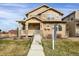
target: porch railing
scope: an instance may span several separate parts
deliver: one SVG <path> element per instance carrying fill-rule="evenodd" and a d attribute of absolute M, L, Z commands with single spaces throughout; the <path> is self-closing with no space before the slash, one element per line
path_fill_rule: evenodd
<path fill-rule="evenodd" d="M 79 36 L 79 32 L 76 32 L 75 36 Z"/>
<path fill-rule="evenodd" d="M 34 30 L 34 34 L 41 34 L 42 30 Z"/>
<path fill-rule="evenodd" d="M 20 30 L 20 34 L 23 36 L 27 35 L 26 34 L 26 30 Z"/>
<path fill-rule="evenodd" d="M 41 34 L 41 36 L 43 31 L 41 30 L 20 30 L 20 35 L 23 36 L 27 36 L 25 35 L 31 36 L 35 34 Z"/>

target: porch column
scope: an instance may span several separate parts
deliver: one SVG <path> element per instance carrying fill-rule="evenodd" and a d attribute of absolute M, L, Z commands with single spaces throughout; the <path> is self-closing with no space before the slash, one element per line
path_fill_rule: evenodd
<path fill-rule="evenodd" d="M 44 35 L 43 32 L 43 26 L 44 26 L 41 22 L 40 25 L 40 32 L 43 38 Z"/>
<path fill-rule="evenodd" d="M 27 40 L 28 38 L 28 25 L 25 25 L 26 35 Z"/>
<path fill-rule="evenodd" d="M 18 38 L 21 38 L 21 32 L 22 26 L 19 22 L 18 33 Z"/>

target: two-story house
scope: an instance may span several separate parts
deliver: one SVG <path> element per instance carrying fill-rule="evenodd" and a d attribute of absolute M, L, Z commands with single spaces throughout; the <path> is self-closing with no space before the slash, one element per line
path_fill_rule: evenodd
<path fill-rule="evenodd" d="M 69 37 L 79 36 L 79 11 L 73 11 L 73 12 L 63 18 L 62 20 L 67 22 L 67 26 L 66 30 Z"/>
<path fill-rule="evenodd" d="M 57 32 L 57 36 L 63 38 L 67 37 L 66 36 L 66 23 L 67 22 L 63 21 L 62 20 L 63 13 L 62 13 L 57 10 L 53 8 L 51 8 L 46 5 L 43 5 L 27 13 L 26 16 L 27 18 L 21 21 L 18 21 L 21 25 L 20 24 L 21 28 L 19 32 L 19 36 L 26 36 L 27 37 L 32 36 L 36 33 L 40 34 L 44 37 L 47 37 L 52 35 L 52 29 L 53 31 L 52 26 L 54 26 L 56 24 L 58 26 L 59 30 Z"/>

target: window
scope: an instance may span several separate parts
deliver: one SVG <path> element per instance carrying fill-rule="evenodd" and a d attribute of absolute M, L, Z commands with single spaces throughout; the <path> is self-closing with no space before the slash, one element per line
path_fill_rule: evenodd
<path fill-rule="evenodd" d="M 57 29 L 58 31 L 62 31 L 62 26 L 61 25 L 57 25 Z"/>
<path fill-rule="evenodd" d="M 71 18 L 71 22 L 73 19 L 74 18 Z"/>
<path fill-rule="evenodd" d="M 53 15 L 51 14 L 47 14 L 47 18 L 48 20 L 52 20 L 53 19 Z"/>
<path fill-rule="evenodd" d="M 77 28 L 79 28 L 79 23 L 76 24 Z"/>

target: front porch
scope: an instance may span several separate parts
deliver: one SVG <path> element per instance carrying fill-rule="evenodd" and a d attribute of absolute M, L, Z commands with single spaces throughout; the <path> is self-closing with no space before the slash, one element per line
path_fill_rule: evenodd
<path fill-rule="evenodd" d="M 34 34 L 38 34 L 36 33 L 40 34 L 42 31 L 40 27 L 41 27 L 40 24 L 41 23 L 29 23 L 27 27 L 27 29 L 21 30 L 23 29 L 20 30 L 21 34 L 21 36 L 26 36 L 24 37 L 28 36 L 26 37 L 33 36 Z"/>
<path fill-rule="evenodd" d="M 29 23 L 28 26 L 28 36 L 33 36 L 34 34 L 39 32 L 40 34 L 40 23 Z"/>

